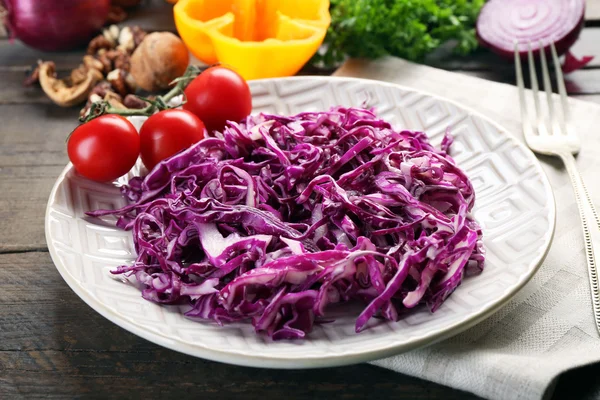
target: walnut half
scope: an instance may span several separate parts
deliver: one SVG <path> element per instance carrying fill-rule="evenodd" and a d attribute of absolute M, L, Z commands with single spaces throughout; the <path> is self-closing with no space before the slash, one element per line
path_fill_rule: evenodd
<path fill-rule="evenodd" d="M 101 34 L 92 39 L 88 46 L 87 51 L 87 55 L 94 55 L 98 53 L 101 49 L 105 49 L 110 50 L 115 46 L 115 43 L 110 41 L 107 37 Z"/>
<path fill-rule="evenodd" d="M 115 69 L 106 76 L 106 80 L 110 83 L 117 93 L 124 97 L 128 94 L 135 92 L 136 88 L 136 84 L 132 77 L 130 73 L 124 70 L 120 69 Z"/>

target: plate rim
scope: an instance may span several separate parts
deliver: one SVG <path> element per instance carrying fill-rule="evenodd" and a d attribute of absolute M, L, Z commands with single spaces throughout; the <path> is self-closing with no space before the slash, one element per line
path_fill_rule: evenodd
<path fill-rule="evenodd" d="M 456 335 L 472 327 L 491 316 L 505 305 L 527 284 L 538 271 L 547 256 L 553 241 L 556 224 L 556 209 L 555 196 L 546 173 L 535 155 L 526 145 L 507 129 L 482 113 L 448 98 L 425 91 L 389 82 L 360 78 L 328 76 L 295 76 L 293 77 L 269 78 L 249 81 L 253 83 L 280 81 L 343 81 L 364 83 L 397 88 L 405 91 L 423 95 L 450 104 L 472 116 L 482 119 L 500 131 L 533 159 L 535 167 L 541 177 L 548 200 L 550 228 L 545 232 L 545 248 L 528 266 L 529 272 L 508 290 L 505 295 L 495 300 L 478 312 L 444 327 L 406 343 L 388 345 L 377 349 L 360 352 L 321 356 L 308 356 L 297 358 L 270 356 L 264 356 L 258 353 L 244 354 L 212 349 L 208 346 L 200 344 L 191 345 L 185 342 L 160 333 L 147 330 L 132 320 L 117 313 L 89 294 L 69 272 L 56 252 L 56 248 L 51 243 L 49 214 L 59 186 L 64 180 L 67 173 L 73 168 L 69 161 L 53 185 L 46 207 L 45 216 L 45 237 L 51 258 L 60 275 L 74 292 L 89 306 L 108 320 L 126 330 L 155 344 L 192 356 L 241 366 L 282 369 L 303 369 L 342 366 L 384 358 L 431 345 Z"/>

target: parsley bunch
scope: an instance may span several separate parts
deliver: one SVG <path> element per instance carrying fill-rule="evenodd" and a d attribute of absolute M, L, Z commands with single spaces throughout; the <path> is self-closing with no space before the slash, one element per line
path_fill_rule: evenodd
<path fill-rule="evenodd" d="M 456 51 L 465 54 L 475 49 L 477 45 L 474 26 L 478 13 L 485 0 L 331 0 L 331 15 L 332 21 L 327 33 L 322 51 L 313 58 L 313 62 L 324 67 L 332 67 L 343 61 L 346 57 L 377 58 L 386 55 L 392 55 L 415 61 L 419 61 L 442 44 L 451 40 L 456 41 Z"/>

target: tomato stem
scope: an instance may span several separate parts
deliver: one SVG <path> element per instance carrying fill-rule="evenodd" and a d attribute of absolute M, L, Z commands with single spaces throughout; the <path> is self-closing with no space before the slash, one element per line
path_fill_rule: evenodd
<path fill-rule="evenodd" d="M 157 111 L 178 107 L 185 103 L 185 95 L 184 91 L 188 84 L 208 67 L 202 67 L 190 65 L 182 77 L 177 78 L 170 84 L 175 86 L 163 96 L 158 96 L 154 99 L 150 99 L 139 96 L 137 97 L 149 104 L 145 107 L 140 109 L 118 108 L 112 107 L 104 100 L 93 103 L 87 113 L 78 120 L 83 123 L 88 122 L 97 117 L 106 114 L 115 114 L 123 116 L 149 116 L 153 114 Z M 182 102 L 174 106 L 170 106 L 169 102 L 178 95 L 183 95 Z"/>

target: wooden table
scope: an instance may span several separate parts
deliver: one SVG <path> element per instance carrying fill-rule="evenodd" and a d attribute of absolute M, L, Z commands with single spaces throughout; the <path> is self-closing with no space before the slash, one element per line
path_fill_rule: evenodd
<path fill-rule="evenodd" d="M 54 106 L 39 89 L 21 87 L 25 72 L 39 58 L 55 60 L 60 70 L 70 70 L 80 62 L 83 51 L 54 54 L 44 54 L 0 38 L 0 398 L 157 398 L 219 398 L 308 399 L 336 397 L 342 399 L 376 398 L 415 399 L 478 399 L 473 395 L 368 365 L 318 370 L 283 371 L 237 367 L 198 359 L 156 346 L 118 327 L 97 314 L 74 294 L 58 274 L 50 258 L 44 236 L 44 214 L 46 202 L 54 181 L 67 162 L 65 139 L 72 128 L 76 126 L 77 109 L 64 109 Z M 589 1 L 586 27 L 573 50 L 578 55 L 594 55 L 598 58 L 588 67 L 569 75 L 568 88 L 572 96 L 600 103 L 600 0 Z M 514 82 L 513 67 L 482 50 L 463 60 L 440 52 L 427 61 L 430 65 L 499 81 Z M 600 372 L 600 366 L 592 366 L 567 373 L 559 381 L 554 399 L 579 399 L 596 398 L 586 382 L 593 382 Z M 151 6 L 137 12 L 128 22 L 153 30 L 174 30 L 171 15 L 163 1 L 153 1 Z"/>

